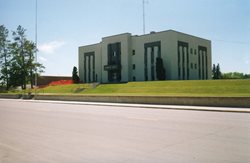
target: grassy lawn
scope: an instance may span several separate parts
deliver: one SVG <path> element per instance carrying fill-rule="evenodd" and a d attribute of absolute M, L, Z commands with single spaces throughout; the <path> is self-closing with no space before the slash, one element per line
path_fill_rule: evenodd
<path fill-rule="evenodd" d="M 102 84 L 96 87 L 97 88 L 92 88 L 91 84 L 79 84 L 56 86 L 51 86 L 41 89 L 39 89 L 35 92 L 40 93 L 72 94 L 91 95 L 108 95 L 115 96 L 119 95 L 148 96 L 237 96 L 250 97 L 250 80 L 210 80 L 204 81 L 197 80 L 193 81 L 164 81 L 142 82 L 133 82 L 117 84 Z"/>
<path fill-rule="evenodd" d="M 92 94 L 104 94 L 127 95 L 147 95 L 170 96 L 250 96 L 250 80 L 219 80 L 201 81 L 195 80 L 197 81 L 166 81 L 144 82 L 132 82 L 124 84 L 107 84 L 101 85 L 94 89 L 87 90 L 83 93 Z"/>
<path fill-rule="evenodd" d="M 191 81 L 161 81 L 139 82 L 133 82 L 117 84 L 101 84 L 94 88 L 93 89 L 92 84 L 76 84 L 68 85 L 50 86 L 43 88 L 32 90 L 33 93 L 37 93 L 42 94 L 46 93 L 57 94 L 93 95 L 98 96 L 102 95 L 119 96 L 130 96 L 128 95 L 137 96 L 222 96 L 231 97 L 229 96 L 238 97 L 250 97 L 250 80 L 209 80 L 205 81 L 197 80 Z M 28 93 L 30 90 L 21 91 L 13 90 L 7 93 Z M 2 91 L 0 92 L 6 93 Z"/>
<path fill-rule="evenodd" d="M 47 87 L 34 90 L 32 91 L 35 92 L 36 90 L 36 93 L 45 93 L 62 94 L 74 94 L 83 93 L 86 89 L 90 89 L 92 88 L 91 84 L 72 84 L 70 85 L 65 85 L 49 86 Z"/>

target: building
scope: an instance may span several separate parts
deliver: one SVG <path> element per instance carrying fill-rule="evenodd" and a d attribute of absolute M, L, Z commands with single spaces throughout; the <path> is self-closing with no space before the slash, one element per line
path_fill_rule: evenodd
<path fill-rule="evenodd" d="M 194 36 L 171 30 L 159 32 L 152 32 L 149 34 L 139 36 L 128 33 L 121 34 L 102 38 L 101 43 L 79 47 L 79 74 L 80 80 L 87 83 L 92 82 L 99 82 L 104 83 L 136 81 L 152 81 L 157 80 L 156 71 L 156 58 L 158 57 L 162 58 L 163 64 L 165 71 L 166 80 L 202 80 L 211 79 L 211 41 Z"/>

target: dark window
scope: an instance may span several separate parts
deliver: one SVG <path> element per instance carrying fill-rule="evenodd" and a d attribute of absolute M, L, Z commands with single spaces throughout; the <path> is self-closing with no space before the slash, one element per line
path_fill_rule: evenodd
<path fill-rule="evenodd" d="M 133 50 L 132 53 L 132 55 L 135 55 L 135 50 Z"/>
<path fill-rule="evenodd" d="M 109 82 L 120 82 L 121 78 L 121 43 L 120 42 L 114 43 L 108 44 L 107 48 L 108 60 L 108 64 L 103 67 L 108 67 L 111 69 L 107 69 L 108 73 L 108 78 Z"/>
<path fill-rule="evenodd" d="M 193 53 L 193 49 L 191 47 L 190 51 L 191 55 Z"/>
<path fill-rule="evenodd" d="M 207 48 L 202 46 L 198 46 L 198 51 L 201 56 L 200 57 L 201 61 L 200 63 L 199 70 L 201 74 L 200 76 L 201 78 L 199 79 L 207 79 L 208 77 L 208 75 L 207 68 L 208 70 L 207 65 Z"/>
<path fill-rule="evenodd" d="M 93 52 L 86 52 L 88 53 L 84 53 L 84 82 L 88 83 L 89 82 L 94 82 L 95 80 L 95 53 Z M 90 58 L 90 57 L 92 58 L 92 63 Z M 87 66 L 88 63 L 88 68 Z"/>
<path fill-rule="evenodd" d="M 188 43 L 180 41 L 178 41 L 178 47 L 177 45 L 178 49 L 178 75 L 179 79 L 186 80 L 184 79 L 189 79 L 189 51 Z"/>
<path fill-rule="evenodd" d="M 133 81 L 136 81 L 136 77 L 134 75 L 133 77 Z"/>
<path fill-rule="evenodd" d="M 154 76 L 155 74 L 154 70 L 155 58 L 157 57 L 161 57 L 161 42 L 159 41 L 155 42 L 151 42 L 147 43 L 144 44 L 144 64 L 145 68 L 144 66 L 145 81 L 150 80 L 154 80 Z M 154 47 L 158 47 L 158 52 L 155 57 L 154 51 Z M 148 76 L 148 69 L 151 69 L 151 76 Z M 148 48 L 152 49 L 151 50 L 151 51 L 148 55 Z M 150 62 L 148 64 L 148 60 L 149 58 Z"/>
<path fill-rule="evenodd" d="M 133 70 L 135 70 L 136 66 L 137 65 L 133 64 Z"/>
<path fill-rule="evenodd" d="M 195 48 L 194 52 L 195 56 L 197 52 Z"/>
<path fill-rule="evenodd" d="M 198 53 L 198 66 L 199 74 L 198 72 L 199 76 L 199 79 L 201 79 L 201 61 L 200 63 L 201 55 L 199 50 Z"/>
<path fill-rule="evenodd" d="M 195 62 L 194 68 L 197 69 L 197 64 Z"/>

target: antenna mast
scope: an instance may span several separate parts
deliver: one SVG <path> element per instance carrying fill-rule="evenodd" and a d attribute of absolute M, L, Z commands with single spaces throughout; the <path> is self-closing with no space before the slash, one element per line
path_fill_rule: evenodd
<path fill-rule="evenodd" d="M 143 34 L 145 34 L 145 0 L 142 0 L 143 8 Z"/>
<path fill-rule="evenodd" d="M 35 56 L 35 61 L 37 64 L 37 0 L 36 0 L 35 5 L 35 43 L 36 47 Z M 37 88 L 37 79 L 38 75 L 37 74 L 37 70 L 35 70 L 35 85 Z"/>

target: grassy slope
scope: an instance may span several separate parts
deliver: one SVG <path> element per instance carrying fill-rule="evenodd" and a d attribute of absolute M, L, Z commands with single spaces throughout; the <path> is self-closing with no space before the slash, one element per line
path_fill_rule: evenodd
<path fill-rule="evenodd" d="M 36 92 L 39 93 L 48 93 L 65 94 L 71 94 L 80 93 L 84 92 L 84 90 L 92 88 L 90 84 L 72 84 L 70 85 L 63 85 L 53 86 L 49 86 L 45 88 L 37 89 Z"/>
<path fill-rule="evenodd" d="M 250 80 L 215 80 L 201 81 L 195 80 L 197 81 L 165 81 L 143 82 L 131 82 L 123 84 L 102 84 L 93 90 L 90 85 L 86 84 L 75 85 L 55 86 L 48 87 L 40 90 L 37 92 L 44 93 L 63 93 L 89 95 L 139 95 L 170 96 L 250 96 Z"/>

